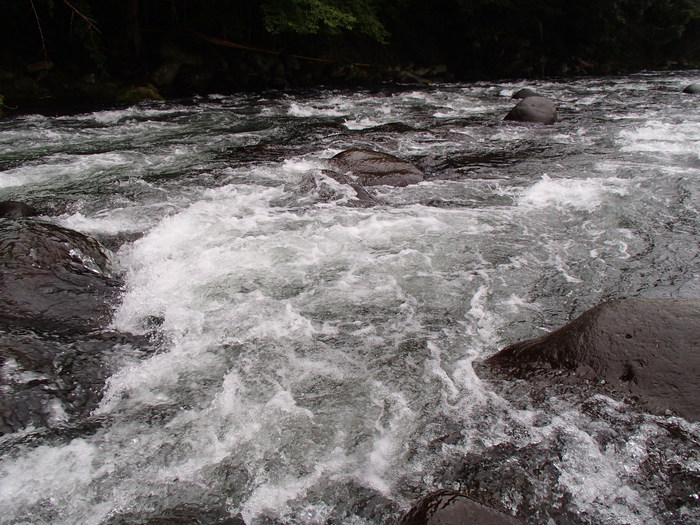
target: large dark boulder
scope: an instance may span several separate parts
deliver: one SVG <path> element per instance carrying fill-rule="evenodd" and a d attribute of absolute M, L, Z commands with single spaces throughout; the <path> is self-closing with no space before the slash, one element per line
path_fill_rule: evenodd
<path fill-rule="evenodd" d="M 538 96 L 530 96 L 520 101 L 506 116 L 504 120 L 509 121 L 528 122 L 546 124 L 554 124 L 557 120 L 557 109 L 553 101 L 544 97 Z"/>
<path fill-rule="evenodd" d="M 8 218 L 12 219 L 17 218 L 35 216 L 39 213 L 32 207 L 24 203 L 16 201 L 0 201 L 0 218 Z"/>
<path fill-rule="evenodd" d="M 0 221 L 0 324 L 4 323 L 65 332 L 83 332 L 103 327 L 110 318 L 110 305 L 118 291 L 118 284 L 112 277 L 107 253 L 96 240 L 77 232 L 55 225 L 29 219 L 21 219 L 14 221 Z"/>
<path fill-rule="evenodd" d="M 691 421 L 700 421 L 700 299 L 647 299 L 638 298 L 607 302 L 589 310 L 567 325 L 543 337 L 514 344 L 499 352 L 475 367 L 480 375 L 495 371 L 507 378 L 525 379 L 532 382 L 583 384 L 606 393 L 638 401 L 644 409 L 656 412 L 673 412 Z"/>
<path fill-rule="evenodd" d="M 330 165 L 334 171 L 351 177 L 362 186 L 386 185 L 400 187 L 418 183 L 424 180 L 424 174 L 412 164 L 389 154 L 363 149 L 350 149 L 336 155 L 330 159 Z"/>
<path fill-rule="evenodd" d="M 428 495 L 416 504 L 401 520 L 400 525 L 518 525 L 522 523 L 514 518 L 499 511 L 481 504 L 463 494 L 444 490 Z"/>
<path fill-rule="evenodd" d="M 685 93 L 694 94 L 700 94 L 700 83 L 693 83 L 684 88 L 683 92 Z"/>

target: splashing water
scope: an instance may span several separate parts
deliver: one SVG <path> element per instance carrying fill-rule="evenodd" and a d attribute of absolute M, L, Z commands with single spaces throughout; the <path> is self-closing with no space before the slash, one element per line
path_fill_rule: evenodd
<path fill-rule="evenodd" d="M 0 523 L 116 523 L 145 520 L 184 505 L 240 517 L 247 523 L 392 523 L 424 492 L 463 483 L 455 462 L 478 456 L 496 470 L 525 457 L 504 479 L 517 481 L 510 490 L 494 487 L 494 497 L 511 510 L 528 509 L 536 517 L 547 506 L 567 505 L 582 523 L 682 523 L 700 519 L 698 504 L 669 505 L 665 486 L 674 474 L 699 483 L 698 426 L 675 418 L 629 413 L 622 404 L 600 396 L 580 403 L 554 398 L 545 407 L 513 407 L 474 374 L 470 363 L 516 341 L 541 335 L 604 300 L 621 297 L 697 297 L 699 289 L 700 118 L 693 101 L 676 90 L 693 79 L 687 75 L 646 74 L 623 78 L 535 84 L 536 90 L 559 100 L 561 123 L 539 127 L 502 123 L 517 84 L 450 85 L 372 93 L 327 90 L 298 94 L 212 96 L 62 117 L 22 116 L 0 121 L 0 197 L 40 204 L 52 221 L 94 236 L 115 250 L 115 262 L 125 281 L 124 293 L 114 312 L 111 329 L 153 337 L 158 348 L 151 356 L 124 355 L 108 380 L 90 432 L 66 432 L 58 405 L 53 439 L 32 428 L 1 438 Z M 427 182 L 404 188 L 377 187 L 371 190 L 382 206 L 358 207 L 352 191 L 323 175 L 328 157 L 349 147 L 369 147 L 413 161 L 426 172 Z M 1 377 L 19 377 L 18 363 L 5 362 Z M 610 92 L 620 93 L 623 103 L 604 98 Z M 665 466 L 652 476 L 654 460 Z"/>

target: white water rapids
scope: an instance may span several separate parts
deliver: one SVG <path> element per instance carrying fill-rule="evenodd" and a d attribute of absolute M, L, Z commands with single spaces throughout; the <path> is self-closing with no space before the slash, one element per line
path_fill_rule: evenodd
<path fill-rule="evenodd" d="M 564 498 L 583 523 L 689 523 L 700 519 L 700 507 L 684 503 L 669 511 L 664 492 L 668 478 L 649 475 L 651 459 L 663 461 L 697 485 L 700 474 L 700 426 L 675 418 L 628 413 L 622 404 L 600 396 L 586 410 L 567 400 L 553 401 L 553 410 L 514 408 L 474 374 L 471 364 L 510 343 L 544 334 L 604 300 L 623 297 L 697 297 L 700 292 L 700 97 L 679 93 L 699 72 L 528 84 L 558 103 L 560 122 L 550 127 L 503 123 L 518 83 L 435 86 L 371 92 L 335 90 L 207 97 L 60 116 L 25 115 L 0 120 L 0 198 L 43 204 L 48 220 L 93 236 L 115 250 L 114 263 L 126 282 L 121 302 L 115 305 L 112 329 L 156 337 L 158 350 L 147 358 L 124 351 L 92 417 L 102 422 L 92 433 L 13 446 L 0 460 L 0 523 L 105 524 L 129 515 L 135 524 L 183 504 L 220 509 L 249 523 L 392 523 L 422 494 L 459 483 L 441 475 L 452 460 L 503 446 L 536 447 L 558 474 L 554 479 L 529 472 L 531 492 L 503 491 L 497 498 L 515 512 L 528 498 L 533 506 L 549 507 Z M 327 158 L 349 147 L 373 148 L 414 162 L 426 172 L 427 182 L 404 188 L 371 188 L 382 206 L 358 207 L 353 191 L 324 175 Z M 607 447 L 600 438 L 605 432 L 620 437 Z"/>

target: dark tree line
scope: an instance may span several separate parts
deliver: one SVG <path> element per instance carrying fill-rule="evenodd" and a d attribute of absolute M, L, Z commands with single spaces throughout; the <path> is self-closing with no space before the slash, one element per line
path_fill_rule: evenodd
<path fill-rule="evenodd" d="M 289 66 L 284 57 L 337 64 L 359 63 L 382 67 L 412 64 L 416 68 L 443 64 L 453 79 L 578 74 L 606 74 L 650 68 L 696 67 L 700 62 L 700 1 L 687 0 L 423 0 L 10 0 L 1 7 L 0 34 L 4 42 L 0 51 L 0 71 L 6 79 L 13 71 L 57 68 L 67 75 L 92 73 L 100 77 L 130 81 L 148 74 L 171 57 L 163 47 L 176 42 L 180 49 L 192 49 L 211 62 L 214 53 L 228 65 L 215 66 L 240 77 L 257 62 L 275 60 Z M 322 82 L 329 70 L 317 70 L 314 79 Z M 250 58 L 255 52 L 264 58 Z M 0 93 L 4 89 L 0 73 Z"/>

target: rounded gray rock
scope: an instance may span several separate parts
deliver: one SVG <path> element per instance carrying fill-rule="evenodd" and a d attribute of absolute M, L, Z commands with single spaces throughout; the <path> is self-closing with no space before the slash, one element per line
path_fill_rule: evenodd
<path fill-rule="evenodd" d="M 336 155 L 330 159 L 330 165 L 334 171 L 351 176 L 362 186 L 386 185 L 400 187 L 418 183 L 424 181 L 424 175 L 419 169 L 409 162 L 400 159 L 392 155 L 371 150 L 357 149 L 350 149 Z"/>
<path fill-rule="evenodd" d="M 542 96 L 533 90 L 529 88 L 522 88 L 514 93 L 511 98 L 514 99 L 524 99 L 529 97 L 538 96 Z"/>
<path fill-rule="evenodd" d="M 536 96 L 531 96 L 520 101 L 506 116 L 504 120 L 509 121 L 528 122 L 546 124 L 554 124 L 557 120 L 557 109 L 553 101 L 544 97 Z"/>

